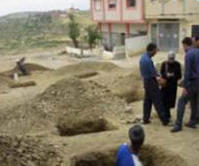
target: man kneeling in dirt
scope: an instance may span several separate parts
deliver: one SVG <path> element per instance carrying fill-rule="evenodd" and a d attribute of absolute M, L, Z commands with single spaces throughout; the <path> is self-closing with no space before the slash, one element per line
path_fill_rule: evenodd
<path fill-rule="evenodd" d="M 28 75 L 27 69 L 26 69 L 24 64 L 25 60 L 25 57 L 24 57 L 18 61 L 17 62 L 17 68 L 19 72 L 23 75 Z"/>
<path fill-rule="evenodd" d="M 133 127 L 129 130 L 129 136 L 131 143 L 129 146 L 127 143 L 126 143 L 120 146 L 117 156 L 116 166 L 142 166 L 142 164 L 137 156 L 143 144 L 145 139 L 145 135 L 144 131 L 142 127 L 138 125 L 137 125 Z"/>

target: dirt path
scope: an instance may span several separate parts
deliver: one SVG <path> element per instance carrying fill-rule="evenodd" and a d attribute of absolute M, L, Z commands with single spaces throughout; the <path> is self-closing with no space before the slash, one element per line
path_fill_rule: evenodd
<path fill-rule="evenodd" d="M 128 129 L 131 125 L 121 125 L 119 130 L 112 131 L 99 133 L 81 135 L 70 137 L 60 137 L 56 131 L 48 131 L 44 133 L 32 133 L 31 136 L 37 136 L 41 138 L 44 142 L 48 142 L 57 146 L 63 148 L 64 152 L 65 160 L 65 165 L 68 166 L 70 162 L 70 156 L 78 152 L 82 152 L 87 151 L 90 149 L 103 147 L 109 145 L 116 144 L 120 144 L 128 141 L 127 137 L 127 133 Z M 175 134 L 170 134 L 170 127 L 162 127 L 159 121 L 155 117 L 152 124 L 144 127 L 147 135 L 146 139 L 146 143 L 165 148 L 174 152 L 181 156 L 187 162 L 189 166 L 198 166 L 199 158 L 199 136 L 198 138 L 199 131 L 198 129 L 194 130 L 184 128 L 183 132 Z M 29 88 L 21 89 L 15 89 L 8 92 L 0 95 L 0 102 L 1 100 L 0 108 L 5 108 L 12 107 L 16 105 L 24 103 L 33 98 L 38 94 L 45 90 L 51 84 L 62 78 L 62 76 L 52 76 L 50 72 L 44 73 L 38 73 L 34 74 L 28 79 L 32 79 L 37 82 L 37 86 Z M 53 68 L 58 68 L 65 65 L 77 63 L 78 61 L 69 59 L 66 57 L 57 58 L 53 60 L 50 58 L 44 58 L 42 61 L 42 57 L 35 57 L 30 61 L 37 63 Z M 139 57 L 134 57 L 128 60 L 118 61 L 112 61 L 116 64 L 122 67 L 128 68 L 137 67 L 139 61 Z M 1 71 L 11 68 L 15 62 L 16 58 L 11 59 L 7 57 L 3 57 L 0 61 L 0 65 L 3 65 L 0 70 Z M 133 114 L 127 114 L 128 117 L 132 115 L 132 119 L 135 118 L 135 115 L 142 115 L 142 101 L 136 102 L 130 105 L 133 110 Z M 165 59 L 165 54 L 162 53 L 161 55 L 156 57 L 155 59 L 156 63 Z M 178 54 L 178 58 L 182 61 L 183 57 Z M 189 115 L 189 110 L 186 113 L 186 121 Z M 175 111 L 173 111 L 173 117 L 175 117 Z"/>

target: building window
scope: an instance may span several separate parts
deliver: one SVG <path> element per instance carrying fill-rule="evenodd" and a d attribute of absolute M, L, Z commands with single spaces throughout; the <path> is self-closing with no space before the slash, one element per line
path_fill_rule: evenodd
<path fill-rule="evenodd" d="M 136 0 L 127 0 L 127 6 L 128 8 L 132 8 L 136 6 Z"/>
<path fill-rule="evenodd" d="M 101 0 L 94 0 L 95 10 L 101 10 L 101 4 L 102 6 L 101 2 L 102 4 Z"/>
<path fill-rule="evenodd" d="M 199 35 L 199 25 L 192 25 L 192 37 L 198 37 Z"/>
<path fill-rule="evenodd" d="M 108 5 L 109 9 L 115 9 L 116 7 L 116 0 L 109 0 L 109 1 Z"/>

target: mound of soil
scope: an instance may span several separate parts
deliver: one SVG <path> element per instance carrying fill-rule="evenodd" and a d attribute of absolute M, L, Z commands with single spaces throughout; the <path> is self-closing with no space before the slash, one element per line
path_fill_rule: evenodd
<path fill-rule="evenodd" d="M 123 114 L 126 108 L 125 102 L 112 94 L 110 91 L 92 81 L 83 81 L 79 79 L 73 78 L 69 78 L 60 81 L 51 86 L 44 92 L 36 97 L 35 99 L 24 105 L 19 106 L 11 110 L 6 111 L 4 117 L 1 113 L 0 121 L 4 124 L 0 126 L 0 130 L 3 132 L 23 133 L 37 131 L 53 129 L 56 127 L 59 129 L 61 135 L 71 135 L 85 133 L 102 131 L 107 130 L 114 129 L 116 125 L 113 125 L 118 122 L 120 114 Z"/>
<path fill-rule="evenodd" d="M 27 81 L 25 82 L 17 82 L 9 85 L 11 86 L 8 87 L 13 88 L 24 88 L 22 87 L 26 88 L 24 87 L 36 86 L 36 82 L 34 81 Z"/>
<path fill-rule="evenodd" d="M 80 62 L 82 63 L 66 66 L 61 68 L 56 71 L 55 72 L 56 75 L 71 75 L 78 74 L 83 72 L 92 71 L 90 70 L 97 72 L 116 72 L 122 70 L 121 68 L 112 63 L 108 62 Z"/>
<path fill-rule="evenodd" d="M 37 64 L 30 63 L 26 63 L 24 66 L 29 74 L 30 73 L 37 71 L 47 71 L 52 69 L 50 69 L 45 67 Z M 14 69 L 7 71 L 3 72 L 2 74 L 6 76 L 12 77 L 14 73 L 18 72 L 17 71 L 17 67 L 14 68 Z"/>
<path fill-rule="evenodd" d="M 94 71 L 86 71 L 88 72 L 83 72 L 79 74 L 76 75 L 77 78 L 84 79 L 93 77 L 97 75 L 98 75 L 98 73 Z"/>
<path fill-rule="evenodd" d="M 135 74 L 134 74 L 127 72 L 123 72 L 121 73 L 117 73 L 113 74 L 110 76 L 109 74 L 105 74 L 93 79 L 93 81 L 94 81 L 106 87 L 115 95 L 126 100 L 127 103 L 130 103 L 138 100 L 143 99 L 143 92 L 142 83 L 139 77 Z"/>
<path fill-rule="evenodd" d="M 29 138 L 23 138 L 7 136 L 0 136 L 0 149 L 1 153 L 0 158 L 1 166 L 40 166 L 47 166 L 45 165 L 52 166 L 61 166 L 63 162 L 59 150 L 53 146 L 48 144 L 45 144 L 38 140 Z"/>
<path fill-rule="evenodd" d="M 64 67 L 54 72 L 56 75 L 69 76 L 74 76 L 82 79 L 84 78 L 92 80 L 97 83 L 105 87 L 111 91 L 111 92 L 119 97 L 124 98 L 128 103 L 139 100 L 143 98 L 143 90 L 141 80 L 140 81 L 139 71 L 136 69 L 133 70 L 121 68 L 116 65 L 112 63 L 104 62 L 83 62 L 81 63 Z M 134 71 L 134 73 L 131 72 Z"/>
<path fill-rule="evenodd" d="M 187 166 L 187 165 L 183 159 L 179 156 L 171 152 L 166 150 L 159 147 L 151 146 L 149 145 L 145 145 L 142 149 L 139 155 L 141 162 L 142 160 L 143 166 Z M 73 156 L 71 160 L 71 166 L 115 166 L 116 164 L 116 156 L 118 147 L 116 146 L 112 146 L 114 147 L 108 147 L 100 150 L 96 150 L 96 149 L 91 152 L 86 153 Z"/>
<path fill-rule="evenodd" d="M 13 84 L 15 82 L 13 80 L 7 77 L 0 75 L 0 93 L 9 89 L 9 86 Z"/>

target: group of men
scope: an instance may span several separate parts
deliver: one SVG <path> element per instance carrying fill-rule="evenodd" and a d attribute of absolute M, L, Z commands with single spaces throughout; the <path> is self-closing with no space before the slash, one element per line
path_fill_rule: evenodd
<path fill-rule="evenodd" d="M 140 62 L 140 69 L 143 80 L 145 92 L 144 104 L 143 115 L 143 123 L 147 124 L 151 123 L 150 119 L 152 107 L 153 104 L 163 125 L 168 126 L 171 120 L 171 116 L 170 109 L 175 107 L 178 82 L 182 76 L 180 63 L 175 60 L 175 52 L 170 52 L 168 56 L 168 60 L 164 62 L 161 66 L 160 73 L 157 72 L 152 60 L 152 59 L 156 54 L 158 50 L 157 46 L 151 42 L 147 47 L 147 52 L 141 57 Z M 183 85 L 183 90 L 181 95 L 178 101 L 177 110 L 177 114 L 176 121 L 173 128 L 172 128 L 171 132 L 178 132 L 182 130 L 182 126 L 185 108 L 189 101 L 191 105 L 191 114 L 190 119 L 186 126 L 192 128 L 196 128 L 196 125 L 199 124 L 199 37 L 191 38 L 185 37 L 182 42 L 183 48 L 185 52 L 185 67 Z M 142 164 L 138 157 L 138 154 L 144 142 L 145 138 L 145 134 L 143 128 L 139 125 L 135 125 L 134 127 L 130 128 L 129 133 L 130 144 L 125 143 L 121 145 L 117 153 L 116 166 L 142 166 Z"/>
<path fill-rule="evenodd" d="M 181 71 L 181 67 L 180 63 L 175 60 L 175 52 L 170 52 L 168 56 L 168 60 L 163 63 L 161 67 L 160 73 L 158 73 L 153 63 L 152 59 L 156 54 L 158 50 L 157 46 L 151 42 L 147 47 L 147 52 L 141 57 L 140 62 L 140 69 L 144 84 L 145 93 L 143 115 L 143 124 L 150 124 L 150 117 L 153 104 L 163 125 L 168 125 L 171 121 L 171 116 L 170 109 L 175 107 L 178 82 L 182 76 Z M 171 132 L 178 132 L 182 130 L 182 126 L 185 109 L 188 102 L 192 103 L 191 104 L 191 114 L 190 119 L 186 126 L 192 128 L 196 128 L 196 126 L 199 122 L 199 38 L 197 37 L 193 38 L 185 37 L 182 42 L 183 48 L 186 54 L 185 57 L 185 66 L 183 86 L 183 91 L 181 96 L 178 101 L 177 110 L 177 118 L 174 126 Z"/>

